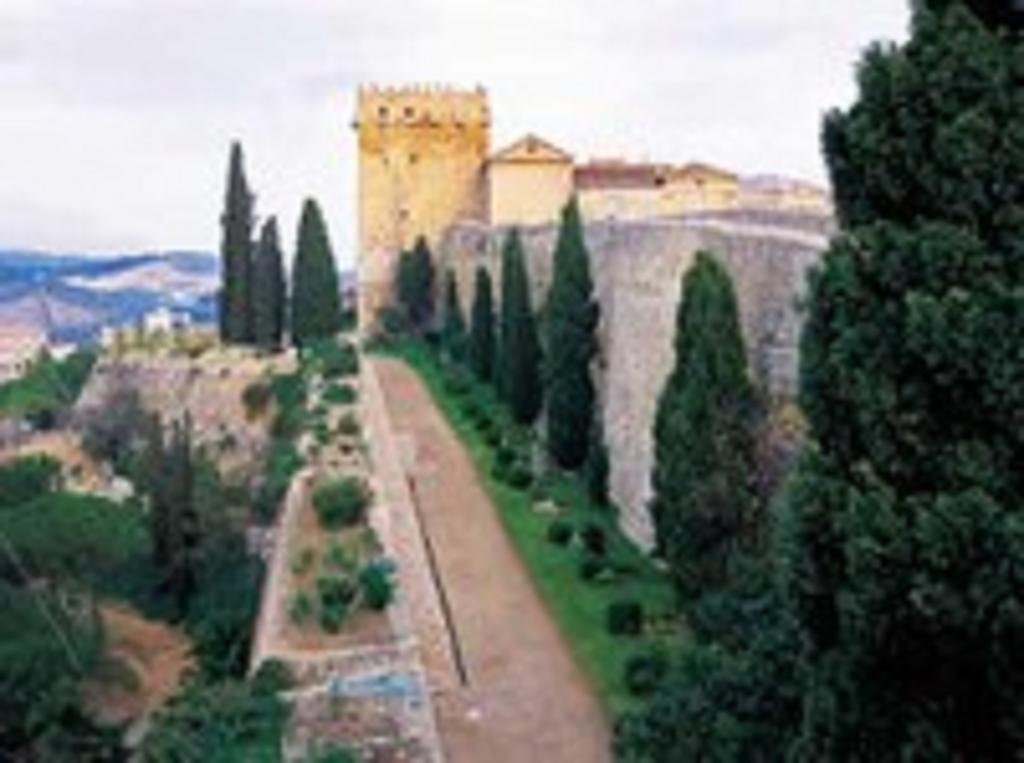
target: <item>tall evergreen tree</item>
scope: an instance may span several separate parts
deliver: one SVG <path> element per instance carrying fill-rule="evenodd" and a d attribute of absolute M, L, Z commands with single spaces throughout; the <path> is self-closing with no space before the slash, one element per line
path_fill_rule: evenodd
<path fill-rule="evenodd" d="M 199 523 L 195 503 L 195 480 L 192 447 L 192 423 L 187 413 L 184 422 L 176 422 L 173 429 L 166 460 L 166 493 L 170 522 L 169 543 L 170 549 L 167 573 L 168 589 L 177 604 L 179 611 L 183 611 L 198 585 L 197 554 L 199 543 Z"/>
<path fill-rule="evenodd" d="M 261 230 L 253 267 L 252 306 L 252 321 L 253 339 L 257 345 L 266 348 L 276 348 L 281 346 L 283 337 L 287 301 L 286 294 L 286 283 L 276 221 L 275 217 L 270 217 L 264 223 Z"/>
<path fill-rule="evenodd" d="M 478 266 L 475 274 L 474 291 L 468 353 L 470 366 L 479 380 L 490 383 L 494 374 L 495 350 L 495 321 L 491 277 L 484 267 Z"/>
<path fill-rule="evenodd" d="M 298 347 L 311 341 L 332 336 L 340 327 L 340 297 L 337 273 L 325 223 L 318 204 L 312 199 L 306 199 L 301 214 L 294 266 L 292 272 L 291 307 L 291 328 L 293 341 Z"/>
<path fill-rule="evenodd" d="M 224 211 L 221 219 L 222 231 L 221 255 L 222 263 L 222 283 L 219 302 L 220 335 L 223 342 L 230 343 L 245 343 L 251 341 L 252 331 L 250 316 L 251 302 L 253 209 L 254 200 L 245 176 L 242 148 L 237 141 L 231 146 Z"/>
<path fill-rule="evenodd" d="M 411 250 L 402 250 L 399 255 L 395 276 L 394 290 L 398 308 L 408 328 L 413 326 L 412 317 L 415 311 L 415 306 L 417 302 L 417 278 L 415 261 Z"/>
<path fill-rule="evenodd" d="M 408 306 L 410 319 L 414 326 L 422 330 L 429 328 L 435 313 L 435 277 L 432 253 L 424 237 L 420 235 L 416 240 L 411 255 L 411 263 L 410 276 L 412 283 L 411 292 L 411 301 Z"/>
<path fill-rule="evenodd" d="M 543 390 L 540 376 L 541 354 L 535 321 L 530 302 L 530 289 L 522 245 L 518 231 L 512 228 L 505 241 L 502 253 L 502 290 L 500 328 L 500 352 L 497 356 L 496 380 L 499 394 L 509 407 L 515 420 L 523 424 L 532 423 L 540 413 L 543 400 Z"/>
<path fill-rule="evenodd" d="M 562 210 L 561 224 L 554 253 L 553 278 L 549 294 L 546 326 L 545 382 L 547 445 L 550 455 L 558 466 L 567 469 L 578 469 L 587 457 L 593 423 L 595 391 L 591 375 L 591 365 L 598 348 L 595 332 L 599 318 L 599 308 L 593 296 L 593 286 L 578 204 L 574 195 Z"/>
<path fill-rule="evenodd" d="M 454 272 L 448 268 L 445 279 L 443 323 L 441 336 L 442 346 L 448 358 L 453 361 L 460 362 L 465 358 L 467 337 L 466 336 L 466 327 Z"/>
<path fill-rule="evenodd" d="M 815 444 L 800 464 L 788 504 L 785 591 L 800 631 L 805 686 L 799 760 L 1014 760 L 1024 748 L 1024 397 L 1024 85 L 1024 36 L 985 25 L 958 0 L 915 2 L 910 40 L 902 45 L 870 48 L 859 70 L 859 98 L 848 111 L 831 113 L 825 122 L 824 145 L 843 229 L 811 281 L 801 360 L 801 399 Z"/>
<path fill-rule="evenodd" d="M 652 479 L 654 493 L 651 506 L 658 547 L 667 562 L 676 587 L 684 601 L 691 603 L 704 591 L 726 584 L 730 556 L 740 543 L 753 514 L 754 438 L 755 406 L 739 322 L 737 302 L 729 275 L 712 255 L 699 251 L 693 266 L 683 275 L 675 338 L 675 364 L 659 399 L 654 432 L 655 461 Z"/>

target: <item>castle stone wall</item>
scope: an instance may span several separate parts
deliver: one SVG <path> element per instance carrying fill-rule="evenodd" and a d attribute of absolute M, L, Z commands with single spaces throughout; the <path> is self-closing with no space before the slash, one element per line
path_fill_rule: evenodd
<path fill-rule="evenodd" d="M 638 542 L 648 546 L 654 537 L 648 511 L 653 450 L 651 432 L 659 394 L 674 361 L 673 340 L 681 278 L 699 249 L 709 249 L 718 255 L 734 279 L 751 365 L 760 384 L 772 395 L 791 395 L 795 391 L 800 320 L 797 305 L 803 291 L 806 270 L 816 262 L 827 243 L 828 224 L 818 220 L 765 213 L 753 215 L 728 214 L 616 224 L 609 222 L 590 223 L 585 232 L 601 314 L 599 329 L 601 352 L 595 369 L 610 458 L 610 488 L 613 499 L 620 506 L 622 527 Z M 450 229 L 443 238 L 439 254 L 444 264 L 454 269 L 467 313 L 472 299 L 473 274 L 478 264 L 488 268 L 498 286 L 500 245 L 507 231 L 478 224 L 459 224 Z M 539 310 L 551 279 L 552 254 L 557 229 L 552 225 L 526 228 L 521 231 L 533 290 L 534 308 Z"/>

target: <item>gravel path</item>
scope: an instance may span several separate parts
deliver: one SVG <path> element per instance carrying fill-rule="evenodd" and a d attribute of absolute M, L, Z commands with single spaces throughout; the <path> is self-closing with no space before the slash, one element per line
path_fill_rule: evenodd
<path fill-rule="evenodd" d="M 464 449 L 413 372 L 399 360 L 374 358 L 393 427 L 408 444 L 407 470 L 449 613 L 453 639 L 462 662 L 464 681 L 441 690 L 436 698 L 439 725 L 447 757 L 453 763 L 513 762 L 544 763 L 600 763 L 609 759 L 607 723 L 597 700 L 525 571 Z"/>

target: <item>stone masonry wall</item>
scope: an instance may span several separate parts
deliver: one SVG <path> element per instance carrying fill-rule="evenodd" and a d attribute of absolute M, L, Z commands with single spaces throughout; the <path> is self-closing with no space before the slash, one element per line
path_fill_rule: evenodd
<path fill-rule="evenodd" d="M 588 225 L 585 232 L 601 314 L 599 330 L 601 349 L 596 372 L 610 460 L 610 488 L 613 500 L 620 506 L 622 528 L 639 543 L 648 547 L 654 535 L 647 509 L 653 456 L 652 427 L 659 394 L 674 361 L 673 343 L 676 311 L 682 276 L 700 248 L 716 252 L 733 277 L 752 369 L 759 383 L 772 396 L 788 396 L 795 392 L 800 321 L 798 306 L 807 271 L 827 245 L 828 223 L 783 215 L 706 215 L 626 223 L 603 222 Z M 474 271 L 478 264 L 488 268 L 500 295 L 498 259 L 506 230 L 468 223 L 452 227 L 444 238 L 438 254 L 443 264 L 454 269 L 467 316 L 472 297 Z M 538 226 L 521 230 L 533 291 L 534 310 L 541 308 L 551 279 L 552 253 L 557 232 L 555 226 Z"/>

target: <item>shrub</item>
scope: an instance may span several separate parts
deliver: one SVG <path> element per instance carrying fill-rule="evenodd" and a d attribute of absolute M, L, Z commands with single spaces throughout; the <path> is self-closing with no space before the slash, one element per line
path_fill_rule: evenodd
<path fill-rule="evenodd" d="M 640 634 L 643 628 L 644 614 L 642 605 L 638 602 L 630 600 L 613 602 L 608 608 L 606 615 L 606 623 L 608 631 L 613 635 L 634 636 Z"/>
<path fill-rule="evenodd" d="M 345 342 L 338 343 L 332 340 L 325 340 L 314 345 L 312 349 L 315 356 L 319 358 L 324 376 L 328 378 L 334 378 L 353 375 L 359 372 L 359 358 L 357 350 L 351 343 Z"/>
<path fill-rule="evenodd" d="M 252 679 L 254 686 L 254 690 L 258 693 L 275 693 L 288 690 L 293 687 L 294 681 L 290 670 L 282 660 L 275 658 L 271 658 L 262 662 Z"/>
<path fill-rule="evenodd" d="M 485 442 L 490 448 L 495 448 L 499 447 L 502 441 L 501 431 L 496 427 L 491 429 L 482 435 Z"/>
<path fill-rule="evenodd" d="M 337 632 L 348 614 L 350 606 L 355 597 L 356 591 L 351 581 L 345 577 L 332 575 L 318 577 L 317 586 L 320 604 L 320 623 L 322 628 L 329 633 Z"/>
<path fill-rule="evenodd" d="M 549 526 L 547 532 L 547 539 L 552 543 L 559 546 L 566 546 L 572 539 L 574 532 L 571 524 L 563 520 L 555 520 Z"/>
<path fill-rule="evenodd" d="M 339 383 L 332 383 L 323 392 L 322 399 L 327 402 L 332 404 L 339 405 L 352 404 L 357 400 L 358 396 L 357 390 L 351 384 Z"/>
<path fill-rule="evenodd" d="M 302 625 L 306 623 L 314 613 L 314 603 L 311 596 L 305 591 L 299 591 L 293 596 L 289 605 L 289 617 L 294 624 L 298 625 Z"/>
<path fill-rule="evenodd" d="M 254 418 L 262 414 L 267 408 L 272 398 L 272 394 L 269 384 L 262 382 L 253 382 L 246 386 L 242 394 L 242 401 L 246 411 L 246 415 L 250 418 Z"/>
<path fill-rule="evenodd" d="M 314 549 L 308 547 L 302 549 L 292 560 L 290 566 L 291 570 L 294 575 L 301 575 L 310 570 L 315 562 L 315 553 Z"/>
<path fill-rule="evenodd" d="M 516 459 L 515 451 L 510 447 L 506 445 L 502 445 L 496 450 L 495 457 L 495 465 L 504 468 L 510 467 Z"/>
<path fill-rule="evenodd" d="M 362 520 L 371 499 L 370 489 L 362 480 L 352 477 L 346 477 L 320 486 L 313 495 L 313 504 L 322 525 L 328 528 L 333 528 L 352 525 Z"/>
<path fill-rule="evenodd" d="M 21 457 L 0 466 L 0 509 L 18 506 L 56 489 L 59 485 L 61 468 L 59 462 L 47 455 L 30 455 Z"/>
<path fill-rule="evenodd" d="M 668 668 L 668 660 L 664 653 L 657 651 L 648 653 L 636 655 L 630 658 L 625 665 L 624 674 L 625 683 L 628 690 L 634 697 L 645 697 L 650 695 L 658 688 Z"/>
<path fill-rule="evenodd" d="M 358 580 L 364 599 L 370 608 L 376 610 L 382 610 L 390 604 L 394 597 L 394 585 L 392 579 L 392 567 L 388 563 L 378 560 L 368 563 L 359 573 Z"/>
<path fill-rule="evenodd" d="M 587 554 L 580 563 L 579 572 L 581 578 L 585 581 L 592 581 L 600 574 L 607 569 L 606 563 L 602 558 Z"/>
<path fill-rule="evenodd" d="M 326 565 L 335 569 L 347 571 L 353 569 L 355 565 L 355 560 L 345 545 L 338 541 L 332 541 L 328 547 L 324 557 L 324 561 Z"/>
<path fill-rule="evenodd" d="M 521 462 L 513 464 L 508 470 L 507 475 L 507 482 L 509 486 L 519 490 L 524 490 L 530 487 L 533 483 L 533 474 L 529 466 Z"/>
<path fill-rule="evenodd" d="M 347 412 L 339 418 L 337 426 L 337 433 L 342 436 L 358 436 L 361 431 L 361 425 L 357 417 L 351 412 Z"/>
<path fill-rule="evenodd" d="M 598 524 L 594 523 L 588 523 L 584 528 L 582 532 L 582 538 L 584 546 L 589 553 L 598 556 L 604 556 L 607 550 L 607 540 L 604 528 Z"/>

